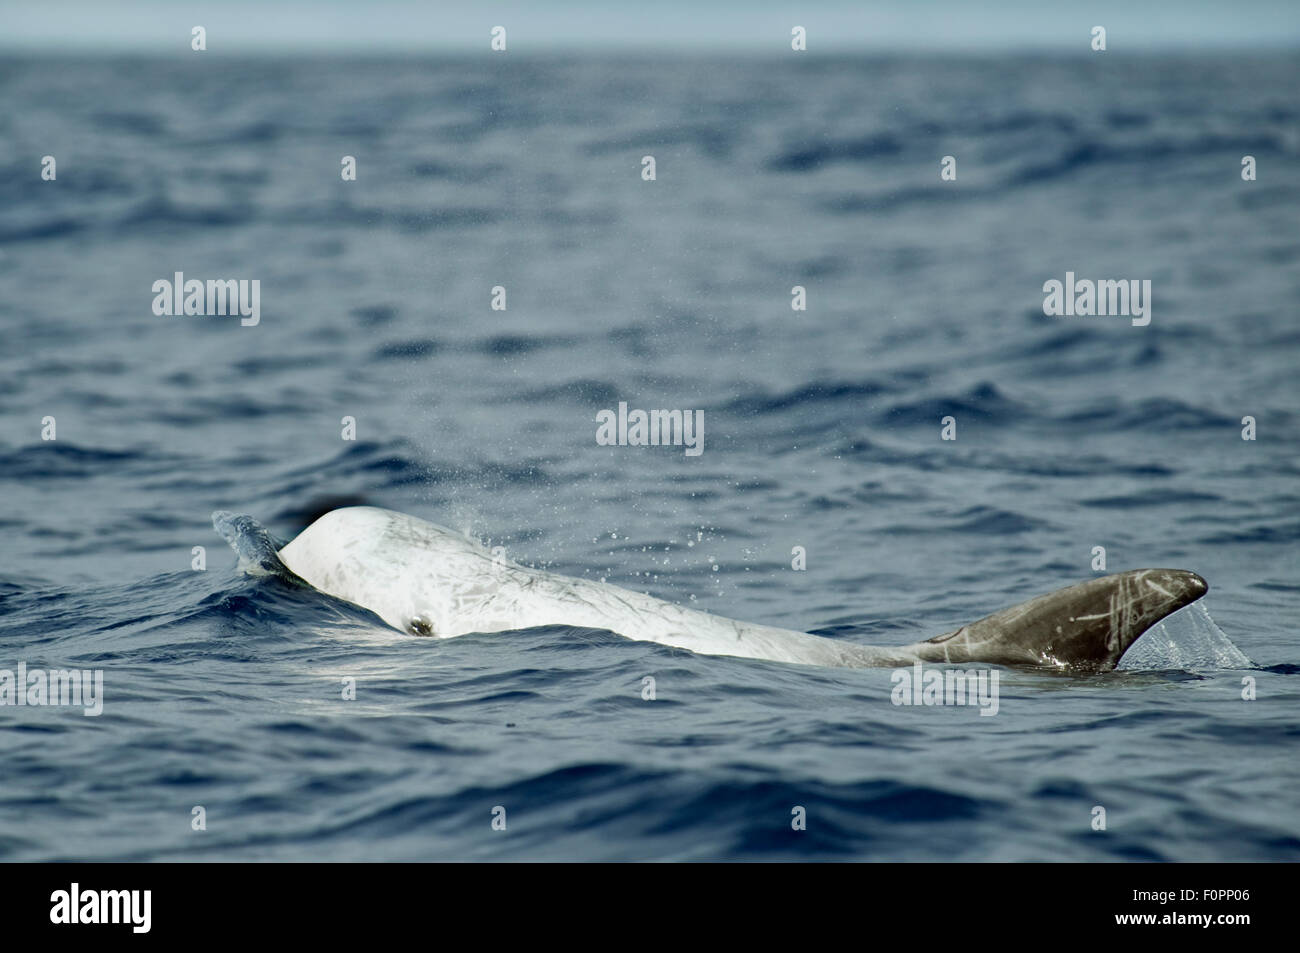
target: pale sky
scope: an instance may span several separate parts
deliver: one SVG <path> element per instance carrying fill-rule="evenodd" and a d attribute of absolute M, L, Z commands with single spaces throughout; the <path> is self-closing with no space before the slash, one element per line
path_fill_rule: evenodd
<path fill-rule="evenodd" d="M 1106 27 L 1109 53 L 1152 49 L 1300 45 L 1300 0 L 933 0 L 812 0 L 806 3 L 751 0 L 301 0 L 0 0 L 0 48 L 37 51 L 70 50 L 136 51 L 164 54 L 188 51 L 191 27 L 201 24 L 207 31 L 209 52 L 238 54 L 280 49 L 360 51 L 486 49 L 492 26 L 506 26 L 509 51 L 521 52 L 579 48 L 592 51 L 632 47 L 787 51 L 792 25 L 807 28 L 809 50 L 1079 49 L 1086 52 L 1092 26 Z"/>

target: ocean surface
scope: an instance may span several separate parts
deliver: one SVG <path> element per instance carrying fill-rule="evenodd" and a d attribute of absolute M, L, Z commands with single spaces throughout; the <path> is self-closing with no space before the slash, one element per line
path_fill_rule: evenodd
<path fill-rule="evenodd" d="M 0 858 L 7 860 L 999 860 L 1196 861 L 1300 859 L 1300 408 L 1300 58 L 1293 54 L 902 57 L 599 55 L 244 59 L 188 52 L 170 59 L 0 58 L 0 667 L 102 669 L 103 714 L 67 707 L 0 707 Z M 332 505 L 361 502 L 402 510 L 503 546 L 519 562 L 609 581 L 720 614 L 868 644 L 906 644 L 1093 575 L 1093 547 L 1105 547 L 1107 572 L 1149 566 L 1195 569 L 1211 592 L 1136 646 L 1122 671 L 1090 678 L 1002 671 L 999 710 L 892 705 L 890 670 L 831 670 L 703 655 L 563 626 L 443 640 L 403 636 L 363 609 L 244 572 L 209 520 L 215 508 L 250 514 L 287 539 Z M 704 451 L 597 445 L 596 414 L 619 406 L 703 410 Z M 1043 283 L 1077 277 L 1152 280 L 1151 319 L 1044 316 Z M 153 283 L 175 274 L 260 281 L 260 318 L 154 315 Z M 957 180 L 940 181 L 942 157 L 956 158 Z M 1255 156 L 1258 180 L 1242 180 L 1242 156 Z"/>

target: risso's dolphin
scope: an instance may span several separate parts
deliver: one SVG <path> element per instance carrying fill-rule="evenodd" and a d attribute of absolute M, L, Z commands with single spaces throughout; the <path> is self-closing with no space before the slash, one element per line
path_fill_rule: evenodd
<path fill-rule="evenodd" d="M 901 647 L 863 646 L 795 631 L 723 618 L 598 581 L 569 577 L 517 565 L 461 534 L 405 514 L 374 507 L 360 506 L 332 510 L 319 518 L 286 546 L 276 542 L 253 518 L 217 511 L 212 524 L 231 544 L 245 564 L 298 579 L 323 592 L 370 610 L 393 627 L 414 635 L 444 638 L 557 624 L 608 630 L 631 639 L 661 643 L 700 653 L 839 667 L 900 666 L 918 661 L 1031 666 L 1084 672 L 1109 670 L 1147 628 L 1206 593 L 1208 584 L 1194 572 L 1166 569 L 1134 570 L 1097 578 L 1030 600 L 933 639 Z"/>

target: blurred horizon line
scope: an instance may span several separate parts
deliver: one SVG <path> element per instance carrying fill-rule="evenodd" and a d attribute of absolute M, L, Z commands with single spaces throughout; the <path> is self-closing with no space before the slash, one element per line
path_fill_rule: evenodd
<path fill-rule="evenodd" d="M 990 9 L 961 0 L 810 0 L 795 4 L 769 0 L 660 0 L 652 7 L 620 6 L 595 0 L 504 0 L 489 5 L 459 0 L 245 0 L 125 0 L 109 5 L 96 0 L 34 0 L 7 4 L 0 52 L 191 52 L 191 30 L 204 27 L 207 53 L 367 52 L 491 52 L 492 31 L 505 27 L 506 54 L 664 50 L 791 54 L 792 29 L 806 30 L 806 55 L 835 52 L 1025 52 L 1121 55 L 1144 52 L 1283 50 L 1300 48 L 1300 3 L 1295 0 L 1153 0 L 1137 5 L 1128 0 L 1063 0 L 1048 5 L 1035 0 L 1004 0 Z M 1091 49 L 1093 30 L 1106 29 L 1106 51 Z"/>
<path fill-rule="evenodd" d="M 431 56 L 465 59 L 489 52 L 473 46 L 399 46 L 309 45 L 279 46 L 258 44 L 232 49 L 203 51 L 214 58 L 233 61 L 281 57 L 287 59 L 410 59 Z M 878 60 L 911 58 L 1030 59 L 1080 60 L 1094 56 L 1092 52 L 1019 44 L 1005 47 L 959 46 L 917 46 L 889 47 L 870 45 L 829 47 L 812 59 L 825 60 L 867 57 Z M 623 45 L 553 44 L 510 52 L 513 59 L 551 59 L 567 56 L 601 57 L 654 56 L 685 59 L 714 55 L 723 58 L 750 60 L 785 56 L 782 51 L 750 46 L 711 47 L 640 43 Z M 33 58 L 101 60 L 113 59 L 166 60 L 192 55 L 192 50 L 160 50 L 155 47 L 125 46 L 110 47 L 9 45 L 0 40 L 0 58 Z M 1129 51 L 1125 58 L 1171 58 L 1192 55 L 1223 57 L 1244 53 L 1272 56 L 1300 53 L 1300 40 L 1285 43 L 1200 46 L 1184 45 L 1151 46 Z"/>

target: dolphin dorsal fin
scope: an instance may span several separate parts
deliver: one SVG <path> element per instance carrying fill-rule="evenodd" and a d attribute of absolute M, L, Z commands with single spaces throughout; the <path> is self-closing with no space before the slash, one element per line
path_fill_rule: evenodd
<path fill-rule="evenodd" d="M 998 664 L 1043 666 L 1074 671 L 1106 671 L 1114 668 L 1127 649 L 1152 625 L 1205 594 L 1209 587 L 1199 575 L 1185 570 L 1143 569 L 1101 577 L 1044 595 L 991 615 L 946 634 L 913 646 L 922 661 L 953 662 L 983 661 Z"/>

